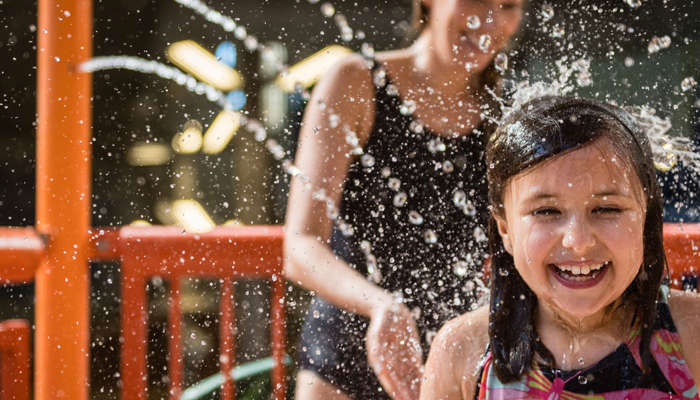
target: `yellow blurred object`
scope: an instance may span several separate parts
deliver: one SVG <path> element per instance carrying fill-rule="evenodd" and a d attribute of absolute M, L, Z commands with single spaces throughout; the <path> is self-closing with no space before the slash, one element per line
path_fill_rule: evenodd
<path fill-rule="evenodd" d="M 141 227 L 144 226 L 149 226 L 153 225 L 149 222 L 145 220 L 141 219 L 137 219 L 133 221 L 128 225 L 131 226 Z"/>
<path fill-rule="evenodd" d="M 219 61 L 214 55 L 192 40 L 184 40 L 171 44 L 168 48 L 166 54 L 169 60 L 180 68 L 202 81 L 210 85 L 219 90 L 226 91 L 230 91 L 238 88 L 242 86 L 243 80 L 240 74 L 234 69 Z"/>
<path fill-rule="evenodd" d="M 172 140 L 171 145 L 175 152 L 182 154 L 190 154 L 198 152 L 202 147 L 203 142 L 201 130 L 201 124 L 195 121 L 189 121 L 185 125 L 183 131 L 176 133 Z"/>
<path fill-rule="evenodd" d="M 276 80 L 276 84 L 283 90 L 287 92 L 295 91 L 297 84 L 307 88 L 315 84 L 326 71 L 334 64 L 352 52 L 350 49 L 339 45 L 330 45 L 317 52 L 296 64 L 290 67 L 286 73 L 282 73 Z"/>
<path fill-rule="evenodd" d="M 171 214 L 176 224 L 184 229 L 188 232 L 195 233 L 202 233 L 210 231 L 216 226 L 214 222 L 200 203 L 194 200 L 175 200 L 172 205 Z"/>
<path fill-rule="evenodd" d="M 156 143 L 139 143 L 134 145 L 128 150 L 127 157 L 127 162 L 133 166 L 155 166 L 165 164 L 170 160 L 171 152 L 167 145 Z"/>
<path fill-rule="evenodd" d="M 234 219 L 231 219 L 224 222 L 223 226 L 233 227 L 240 226 L 244 226 L 244 224 L 238 220 Z"/>
<path fill-rule="evenodd" d="M 203 141 L 203 151 L 208 154 L 216 154 L 224 150 L 239 128 L 240 126 L 240 114 L 237 112 L 229 110 L 224 110 L 219 113 L 205 133 Z"/>

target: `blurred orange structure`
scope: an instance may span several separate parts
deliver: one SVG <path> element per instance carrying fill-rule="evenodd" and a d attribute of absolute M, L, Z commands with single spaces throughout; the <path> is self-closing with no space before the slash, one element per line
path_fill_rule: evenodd
<path fill-rule="evenodd" d="M 30 327 L 26 320 L 8 320 L 0 323 L 0 366 L 2 367 L 0 371 L 0 400 L 30 400 Z"/>
<path fill-rule="evenodd" d="M 87 400 L 89 383 L 89 261 L 120 260 L 122 270 L 122 336 L 121 375 L 124 399 L 146 399 L 146 280 L 156 275 L 170 279 L 169 342 L 171 399 L 180 398 L 182 380 L 179 280 L 188 276 L 220 278 L 222 285 L 220 306 L 221 370 L 227 377 L 234 360 L 233 333 L 232 280 L 244 277 L 272 280 L 272 351 L 276 362 L 273 372 L 273 392 L 276 399 L 285 398 L 284 347 L 284 282 L 282 276 L 282 227 L 262 226 L 219 228 L 204 234 L 182 234 L 179 229 L 164 227 L 106 229 L 90 228 L 91 108 L 91 75 L 78 72 L 78 65 L 91 57 L 92 17 L 92 0 L 39 0 L 37 107 L 38 111 L 36 228 L 0 228 L 0 284 L 36 281 L 36 330 L 34 334 L 34 399 L 43 400 L 60 398 Z M 26 399 L 29 395 L 29 326 L 24 322 L 8 321 L 0 325 L 0 337 L 2 398 Z M 664 237 L 672 282 L 678 287 L 684 274 L 696 276 L 700 261 L 700 224 L 666 224 Z M 233 399 L 233 382 L 227 380 L 222 390 L 222 399 Z"/>

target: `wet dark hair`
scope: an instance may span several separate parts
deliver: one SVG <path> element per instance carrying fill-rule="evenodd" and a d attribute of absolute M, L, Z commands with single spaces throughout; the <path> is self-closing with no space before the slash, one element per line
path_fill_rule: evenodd
<path fill-rule="evenodd" d="M 595 101 L 569 97 L 546 96 L 531 101 L 507 116 L 488 141 L 486 157 L 488 167 L 489 201 L 492 214 L 489 223 L 489 248 L 491 256 L 491 289 L 489 335 L 496 374 L 503 383 L 517 380 L 529 369 L 535 352 L 552 366 L 555 358 L 539 340 L 535 328 L 537 298 L 516 270 L 513 258 L 505 249 L 493 215 L 504 216 L 503 195 L 509 180 L 517 174 L 554 157 L 589 144 L 601 138 L 608 139 L 616 151 L 634 171 L 639 179 L 646 205 L 643 238 L 644 247 L 643 262 L 638 275 L 622 295 L 622 303 L 630 305 L 635 309 L 635 323 L 641 323 L 641 352 L 643 369 L 648 372 L 653 361 L 649 346 L 656 315 L 656 302 L 663 275 L 666 270 L 666 261 L 662 238 L 662 201 L 648 137 L 636 125 L 630 114 L 618 107 Z"/>

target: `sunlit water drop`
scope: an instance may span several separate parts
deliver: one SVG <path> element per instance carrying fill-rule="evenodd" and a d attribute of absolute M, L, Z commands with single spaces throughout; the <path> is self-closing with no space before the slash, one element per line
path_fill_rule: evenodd
<path fill-rule="evenodd" d="M 438 237 L 434 230 L 430 229 L 427 229 L 424 233 L 424 241 L 429 244 L 433 244 L 437 243 L 438 239 Z"/>
<path fill-rule="evenodd" d="M 554 10 L 551 4 L 547 3 L 544 3 L 541 8 L 540 13 L 543 22 L 546 22 L 550 20 L 554 17 Z"/>
<path fill-rule="evenodd" d="M 492 43 L 492 41 L 491 36 L 487 34 L 484 34 L 479 37 L 479 41 L 478 46 L 479 47 L 481 51 L 486 52 L 488 51 Z"/>
<path fill-rule="evenodd" d="M 495 58 L 494 61 L 494 66 L 497 71 L 501 73 L 504 73 L 508 68 L 508 56 L 504 53 L 498 53 Z"/>
<path fill-rule="evenodd" d="M 393 201 L 393 205 L 396 207 L 402 207 L 406 205 L 408 197 L 406 193 L 404 192 L 399 192 L 394 196 Z"/>
<path fill-rule="evenodd" d="M 478 29 L 481 25 L 481 22 L 478 16 L 474 15 L 471 15 L 467 17 L 467 27 L 470 29 L 474 30 Z"/>
<path fill-rule="evenodd" d="M 424 222 L 424 218 L 421 214 L 414 210 L 413 210 L 408 213 L 409 222 L 415 225 L 420 225 Z"/>
<path fill-rule="evenodd" d="M 637 8 L 641 6 L 642 5 L 642 1 L 640 0 L 624 0 L 624 1 L 629 7 L 633 8 Z"/>
<path fill-rule="evenodd" d="M 321 5 L 321 12 L 324 16 L 328 18 L 332 17 L 335 13 L 335 9 L 333 5 L 329 2 L 326 2 Z"/>
<path fill-rule="evenodd" d="M 694 88 L 697 84 L 696 80 L 692 77 L 687 77 L 683 79 L 681 83 L 681 88 L 683 92 L 688 91 Z"/>
<path fill-rule="evenodd" d="M 406 100 L 400 105 L 399 110 L 402 115 L 410 115 L 414 113 L 416 109 L 416 105 L 415 101 L 411 100 Z"/>
<path fill-rule="evenodd" d="M 670 36 L 666 35 L 661 37 L 654 36 L 648 44 L 647 48 L 649 54 L 652 54 L 660 51 L 660 50 L 668 48 L 671 44 Z"/>

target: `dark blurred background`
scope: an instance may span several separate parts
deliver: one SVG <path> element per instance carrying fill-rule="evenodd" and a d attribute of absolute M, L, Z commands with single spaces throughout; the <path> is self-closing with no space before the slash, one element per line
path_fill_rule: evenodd
<path fill-rule="evenodd" d="M 93 226 L 120 226 L 143 220 L 155 225 L 172 223 L 165 211 L 172 200 L 184 198 L 197 200 L 215 223 L 283 224 L 288 179 L 277 160 L 243 128 L 222 153 L 179 154 L 170 148 L 171 139 L 190 121 L 196 121 L 206 128 L 220 111 L 216 105 L 170 81 L 132 71 L 112 70 L 93 73 L 93 189 L 92 220 Z M 689 76 L 700 82 L 700 1 L 641 0 L 640 7 L 631 7 L 632 0 L 544 1 L 532 0 L 521 32 L 510 52 L 509 79 L 551 80 L 556 70 L 555 61 L 566 56 L 569 63 L 583 56 L 590 59 L 593 85 L 577 90 L 578 94 L 630 105 L 648 105 L 673 122 L 671 135 L 689 137 L 700 147 L 698 116 L 700 90 L 696 86 L 684 91 L 680 83 Z M 242 112 L 265 123 L 268 133 L 293 157 L 299 123 L 305 102 L 302 93 L 283 93 L 272 84 L 273 77 L 261 70 L 263 62 L 259 53 L 246 51 L 243 44 L 227 31 L 171 0 L 115 0 L 94 2 L 94 55 L 128 55 L 168 63 L 165 53 L 171 43 L 190 38 L 212 52 L 224 40 L 237 45 L 238 68 L 245 80 L 246 104 Z M 0 51 L 3 55 L 0 73 L 0 225 L 24 226 L 34 224 L 37 2 L 0 0 Z M 342 40 L 335 22 L 320 11 L 323 1 L 312 4 L 306 0 L 209 0 L 205 4 L 235 19 L 262 43 L 277 48 L 290 66 L 333 42 L 358 51 L 363 42 L 372 43 L 377 50 L 402 47 L 410 27 L 410 2 L 381 0 L 333 1 L 336 13 L 344 14 L 356 37 L 348 42 Z M 119 265 L 95 263 L 92 268 L 92 398 L 118 399 Z M 217 371 L 216 315 L 218 282 L 192 280 L 184 285 L 187 385 Z M 270 354 L 267 337 L 268 285 L 257 282 L 238 282 L 237 287 L 238 362 L 254 359 Z M 163 397 L 167 386 L 163 369 L 166 364 L 165 322 L 167 313 L 165 298 L 167 284 L 154 278 L 150 288 L 149 377 L 152 398 Z M 666 221 L 699 221 L 698 174 L 681 162 L 659 176 L 664 186 Z M 33 284 L 0 286 L 0 320 L 15 317 L 33 319 Z M 290 286 L 288 303 L 289 347 L 292 352 L 307 296 L 302 290 Z M 128 155 L 136 145 L 162 144 L 168 153 L 167 159 L 157 165 L 141 166 L 130 163 Z M 264 398 L 270 382 L 263 376 L 238 384 L 239 398 Z M 653 37 L 669 36 L 670 46 L 650 55 L 648 46 Z"/>

